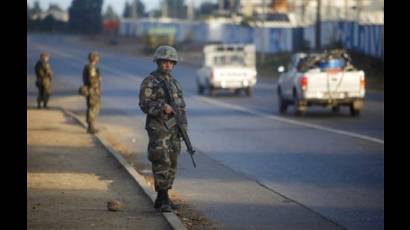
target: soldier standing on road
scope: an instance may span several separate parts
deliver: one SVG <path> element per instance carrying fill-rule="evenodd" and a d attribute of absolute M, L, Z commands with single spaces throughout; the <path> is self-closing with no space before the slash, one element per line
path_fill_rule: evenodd
<path fill-rule="evenodd" d="M 83 85 L 87 86 L 88 92 L 86 98 L 87 111 L 86 118 L 88 126 L 87 132 L 91 133 L 95 133 L 98 131 L 95 126 L 96 119 L 100 109 L 101 85 L 101 78 L 99 69 L 96 66 L 99 60 L 99 54 L 96 52 L 92 52 L 88 54 L 89 63 L 84 66 L 83 73 Z"/>
<path fill-rule="evenodd" d="M 177 52 L 172 46 L 161 46 L 156 49 L 153 60 L 157 65 L 157 70 L 153 71 L 150 76 L 146 77 L 140 86 L 139 105 L 142 111 L 147 114 L 145 127 L 147 131 L 149 139 L 148 150 L 148 158 L 151 162 L 157 196 L 154 207 L 162 212 L 170 212 L 180 207 L 172 202 L 169 197 L 168 192 L 172 187 L 175 177 L 177 165 L 177 161 L 181 148 L 181 140 L 176 127 L 167 128 L 165 122 L 171 118 L 177 108 L 183 115 L 183 128 L 187 129 L 187 122 L 185 110 L 185 103 L 181 87 L 177 80 L 170 74 L 178 60 Z M 178 107 L 173 109 L 166 100 L 164 93 L 164 89 L 160 83 L 162 81 L 166 81 L 170 87 L 170 95 L 174 97 L 175 103 Z"/>
<path fill-rule="evenodd" d="M 44 52 L 40 54 L 40 60 L 37 62 L 35 66 L 36 82 L 35 84 L 39 91 L 37 99 L 37 107 L 41 109 L 41 102 L 43 102 L 43 107 L 46 108 L 51 94 L 52 71 L 49 62 L 48 64 L 49 57 L 48 53 Z"/>

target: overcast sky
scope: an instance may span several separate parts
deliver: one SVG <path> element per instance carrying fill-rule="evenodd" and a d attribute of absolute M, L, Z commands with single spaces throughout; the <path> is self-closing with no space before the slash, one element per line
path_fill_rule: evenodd
<path fill-rule="evenodd" d="M 103 0 L 103 12 L 104 12 L 107 6 L 111 5 L 118 15 L 122 15 L 124 8 L 125 2 L 131 2 L 131 0 Z M 66 9 L 71 5 L 72 0 L 37 0 L 39 2 L 40 6 L 43 10 L 48 9 L 50 3 L 56 4 L 60 6 L 61 8 Z M 146 8 L 146 10 L 151 10 L 159 7 L 159 3 L 163 1 L 161 0 L 141 0 L 144 4 Z M 192 0 L 195 6 L 197 6 L 202 2 L 210 1 L 211 2 L 215 2 L 218 0 Z M 33 6 L 33 5 L 36 0 L 31 0 L 27 0 L 27 2 L 30 7 Z M 186 3 L 189 0 L 185 0 Z"/>

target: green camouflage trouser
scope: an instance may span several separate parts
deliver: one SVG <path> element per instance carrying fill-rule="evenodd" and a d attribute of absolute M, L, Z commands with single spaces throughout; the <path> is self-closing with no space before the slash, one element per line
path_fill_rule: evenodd
<path fill-rule="evenodd" d="M 174 181 L 176 172 L 177 164 L 177 159 L 179 155 L 181 148 L 181 144 L 179 136 L 175 133 L 164 132 L 158 131 L 148 131 L 149 140 L 148 151 L 148 158 L 152 163 L 152 169 L 154 177 L 155 187 L 155 191 L 171 189 Z"/>
<path fill-rule="evenodd" d="M 86 120 L 89 126 L 94 126 L 95 122 L 100 110 L 100 101 L 99 97 L 93 96 L 88 96 L 87 99 L 87 109 Z"/>
<path fill-rule="evenodd" d="M 47 80 L 44 80 L 43 83 L 39 83 L 37 86 L 39 91 L 37 99 L 38 103 L 43 102 L 47 104 L 48 101 L 50 97 L 51 93 L 51 82 Z"/>

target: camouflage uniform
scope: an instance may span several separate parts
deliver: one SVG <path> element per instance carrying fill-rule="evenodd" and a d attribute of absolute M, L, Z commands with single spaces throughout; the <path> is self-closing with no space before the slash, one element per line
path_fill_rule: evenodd
<path fill-rule="evenodd" d="M 43 107 L 46 108 L 49 99 L 51 94 L 51 93 L 52 71 L 50 66 L 45 57 L 48 56 L 46 53 L 42 53 L 41 56 L 40 60 L 36 63 L 35 67 L 36 81 L 36 85 L 39 91 L 37 99 L 37 105 L 39 109 L 42 101 L 43 103 Z"/>
<path fill-rule="evenodd" d="M 85 66 L 83 70 L 83 83 L 88 89 L 88 96 L 86 97 L 87 109 L 86 119 L 88 124 L 88 128 L 91 132 L 95 131 L 95 122 L 100 110 L 101 85 L 101 78 L 99 69 L 94 65 L 90 63 Z"/>
<path fill-rule="evenodd" d="M 152 170 L 154 175 L 155 187 L 156 191 L 171 189 L 175 178 L 177 163 L 177 159 L 181 149 L 181 142 L 180 137 L 177 132 L 176 126 L 168 130 L 163 123 L 167 120 L 170 119 L 172 115 L 165 114 L 164 107 L 166 101 L 163 88 L 159 85 L 160 81 L 167 81 L 170 87 L 171 94 L 174 98 L 179 110 L 184 114 L 184 126 L 186 127 L 185 103 L 182 92 L 182 88 L 176 79 L 169 74 L 165 74 L 158 70 L 152 72 L 149 77 L 145 78 L 140 87 L 139 105 L 142 111 L 147 114 L 145 127 L 148 133 L 149 138 L 148 153 L 148 158 L 152 163 Z"/>
<path fill-rule="evenodd" d="M 181 124 L 186 130 L 187 122 L 185 111 L 185 103 L 182 92 L 182 88 L 178 82 L 170 73 L 178 61 L 178 57 L 175 48 L 168 46 L 161 46 L 156 49 L 153 60 L 158 65 L 158 69 L 145 78 L 140 87 L 139 104 L 142 111 L 147 114 L 145 127 L 148 133 L 149 140 L 148 149 L 148 158 L 151 162 L 155 185 L 155 189 L 157 192 L 157 197 L 154 203 L 154 208 L 158 209 L 162 212 L 170 212 L 180 207 L 169 199 L 168 190 L 172 188 L 175 177 L 177 165 L 177 159 L 180 153 L 181 147 L 181 142 L 177 127 L 175 126 L 167 128 L 165 122 L 173 118 L 172 109 L 179 114 Z M 167 100 L 163 83 L 165 82 L 170 91 L 169 94 L 174 100 L 173 107 L 171 110 L 170 102 Z"/>

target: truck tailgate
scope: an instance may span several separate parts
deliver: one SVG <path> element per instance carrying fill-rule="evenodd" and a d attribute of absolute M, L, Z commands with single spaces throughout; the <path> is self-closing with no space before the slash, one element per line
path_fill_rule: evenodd
<path fill-rule="evenodd" d="M 356 93 L 364 90 L 362 85 L 364 80 L 364 71 L 353 71 L 351 72 L 332 72 L 310 73 L 312 74 L 306 73 L 305 75 L 308 80 L 308 84 L 307 91 L 311 92 L 315 92 L 346 93 L 353 92 L 351 93 Z"/>
<path fill-rule="evenodd" d="M 219 80 L 234 81 L 241 81 L 245 79 L 249 79 L 253 78 L 256 74 L 255 70 L 251 68 L 241 67 L 224 67 L 222 68 L 215 68 L 214 71 L 214 75 L 215 79 Z"/>

